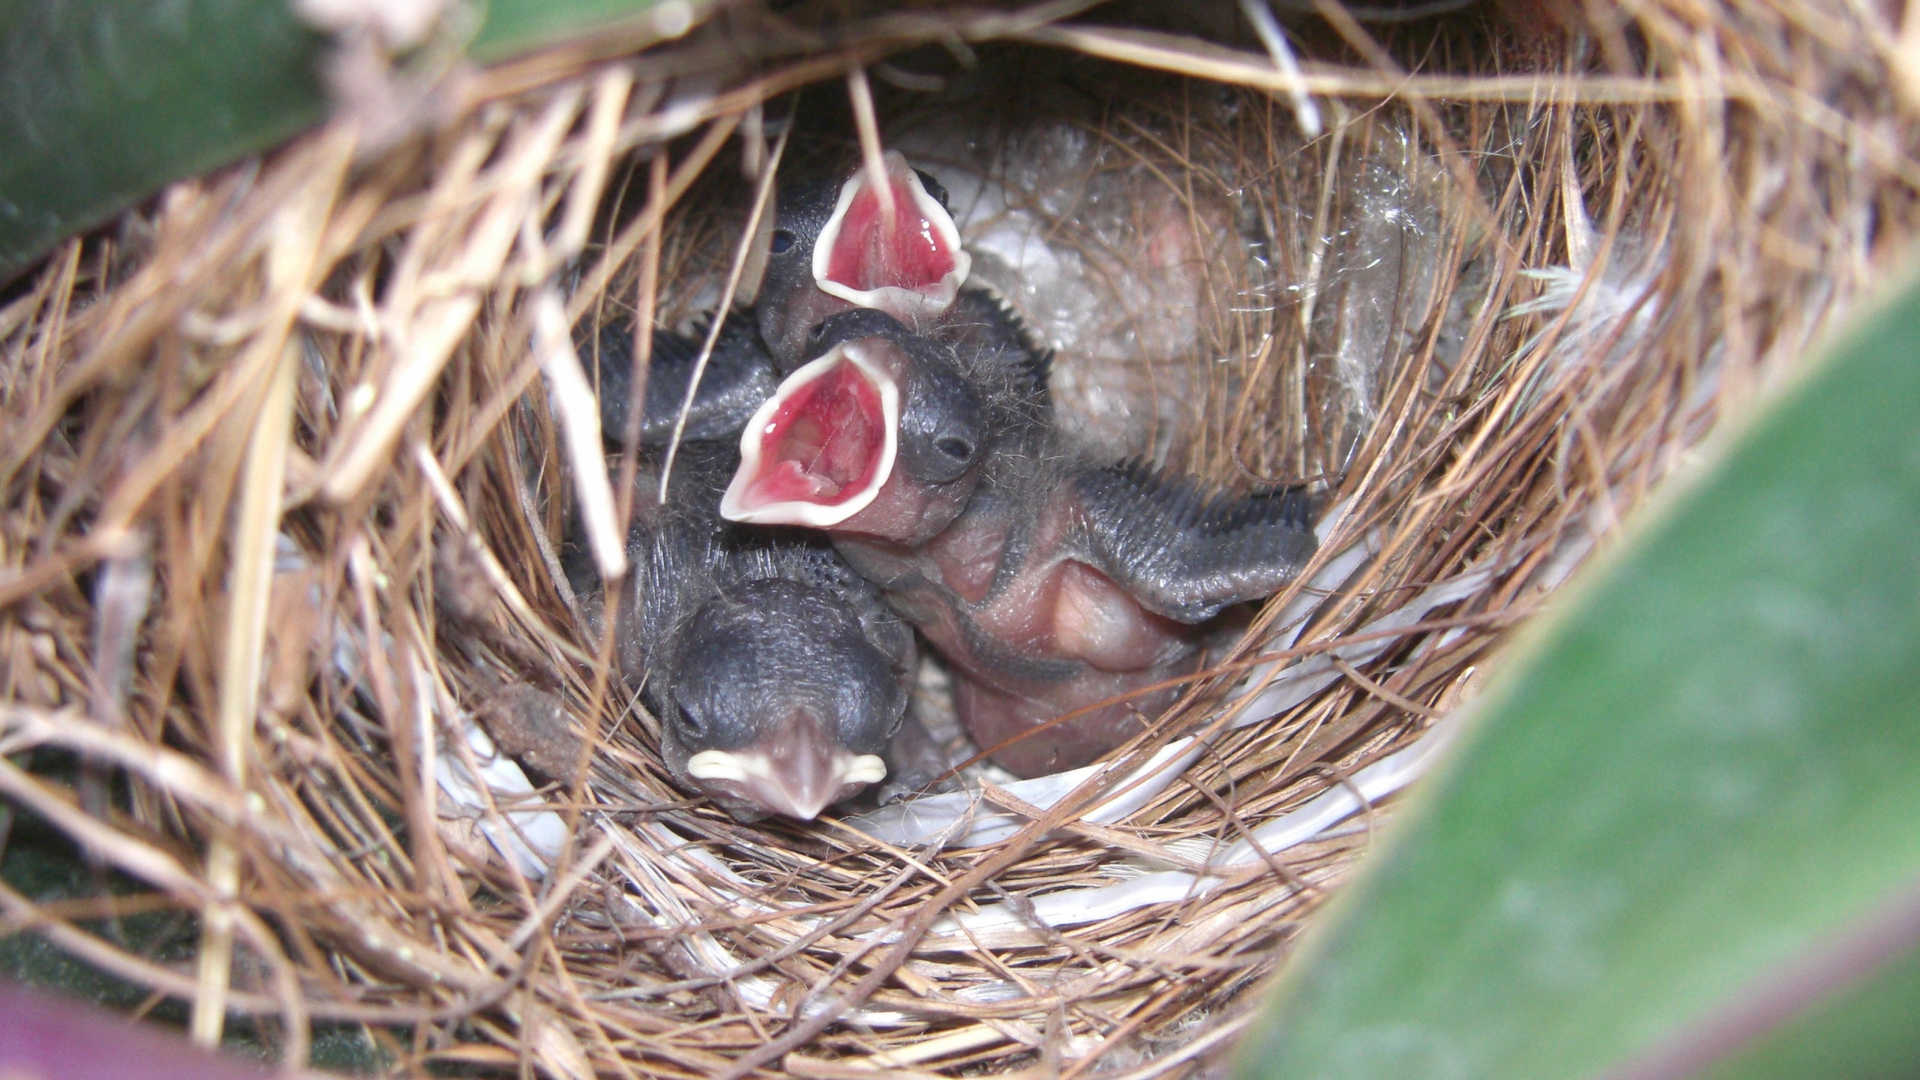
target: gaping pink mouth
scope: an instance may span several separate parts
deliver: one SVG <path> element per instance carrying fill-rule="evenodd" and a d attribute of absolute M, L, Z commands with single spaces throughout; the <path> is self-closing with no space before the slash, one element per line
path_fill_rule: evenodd
<path fill-rule="evenodd" d="M 970 272 L 970 256 L 962 249 L 958 230 L 950 214 L 929 193 L 903 156 L 893 151 L 885 155 L 887 183 L 894 205 L 890 215 L 879 190 L 872 186 L 864 168 L 844 182 L 834 211 L 815 244 L 812 273 L 820 290 L 862 307 L 876 308 L 907 320 L 938 315 L 950 307 Z"/>
<path fill-rule="evenodd" d="M 890 476 L 897 451 L 898 388 L 891 374 L 871 356 L 872 347 L 865 341 L 843 343 L 792 373 L 757 411 L 742 434 L 741 463 L 721 502 L 721 516 L 736 521 L 825 527 L 838 524 L 869 506 Z"/>

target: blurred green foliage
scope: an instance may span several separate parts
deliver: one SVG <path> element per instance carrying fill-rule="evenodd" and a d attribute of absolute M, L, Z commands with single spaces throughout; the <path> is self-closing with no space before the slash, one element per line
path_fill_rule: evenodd
<path fill-rule="evenodd" d="M 1242 1057 L 1243 1076 L 1540 1078 L 1595 1075 L 1700 1034 L 1702 1024 L 1766 992 L 1796 993 L 1775 983 L 1920 883 L 1920 423 L 1920 288 L 1911 286 L 1844 336 L 1836 351 L 1729 445 L 1717 464 L 1642 521 L 1640 531 L 1531 635 L 1531 651 L 1484 698 L 1451 763 L 1404 807 L 1400 829 L 1320 937 L 1303 948 L 1266 1023 Z M 1907 1009 L 1849 1017 L 1905 1048 L 1878 1054 L 1920 1063 L 1920 1031 L 1909 956 L 1887 986 Z M 1783 1038 L 1777 1052 L 1841 1064 L 1862 1037 L 1837 1023 L 1818 1046 Z M 1735 1075 L 1789 1075 L 1754 1056 Z M 1817 1070 L 1824 1077 L 1886 1075 L 1863 1061 L 1857 1071 Z"/>

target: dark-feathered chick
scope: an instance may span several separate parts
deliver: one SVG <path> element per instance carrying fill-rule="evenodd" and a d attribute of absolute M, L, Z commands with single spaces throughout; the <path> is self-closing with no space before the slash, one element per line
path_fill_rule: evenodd
<path fill-rule="evenodd" d="M 617 664 L 661 723 L 662 760 L 676 781 L 746 821 L 774 814 L 805 819 L 872 786 L 898 791 L 925 783 L 937 770 L 921 753 L 926 741 L 906 712 L 915 653 L 911 631 L 817 533 L 740 526 L 720 518 L 717 506 L 727 479 L 737 468 L 740 426 L 774 382 L 769 361 L 750 325 L 725 323 L 692 409 L 664 504 L 656 502 L 658 470 L 691 376 L 699 343 L 672 333 L 656 331 L 639 429 L 641 462 L 628 548 L 632 563 L 616 625 Z M 616 325 L 601 332 L 602 413 L 611 438 L 618 440 L 628 402 L 609 399 L 631 391 L 631 329 Z"/>
<path fill-rule="evenodd" d="M 664 506 L 647 504 L 658 475 L 644 475 L 628 546 L 633 565 L 622 599 L 616 633 L 618 665 L 660 721 L 662 760 L 677 781 L 746 821 L 772 814 L 810 820 L 828 806 L 900 775 L 890 751 L 906 720 L 914 647 L 911 632 L 864 581 L 819 539 L 787 530 L 745 527 L 721 520 L 716 509 L 723 485 L 738 460 L 730 446 L 691 442 L 680 449 Z"/>

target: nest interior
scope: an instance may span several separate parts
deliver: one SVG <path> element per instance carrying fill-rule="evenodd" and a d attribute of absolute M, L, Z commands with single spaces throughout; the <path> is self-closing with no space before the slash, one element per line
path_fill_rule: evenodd
<path fill-rule="evenodd" d="M 1724 415 L 1793 368 L 1816 333 L 1910 247 L 1916 224 L 1912 97 L 1877 13 L 1724 5 L 1470 6 L 1406 20 L 1286 11 L 1287 54 L 1267 51 L 1263 5 L 1199 7 L 1172 26 L 1149 10 L 1072 5 L 969 11 L 726 8 L 689 29 L 645 21 L 485 71 L 426 69 L 392 56 L 327 125 L 260 160 L 177 185 L 107 230 L 66 243 L 0 305 L 0 788 L 13 808 L 113 872 L 114 888 L 57 904 L 0 883 L 0 929 L 30 932 L 155 996 L 192 1000 L 200 1031 L 249 1014 L 298 1062 L 316 1022 L 361 1025 L 395 1070 L 449 1066 L 570 1076 L 771 1072 L 833 1077 L 859 1066 L 938 1072 L 1200 1069 L 1233 1043 L 1257 983 L 1369 846 L 1381 773 L 1465 699 L 1501 644 Z M 1306 479 L 1328 493 L 1320 556 L 1295 586 L 1221 632 L 1210 670 L 1109 768 L 1037 789 L 972 778 L 963 812 L 743 825 L 675 791 L 654 756 L 657 734 L 558 569 L 575 502 L 610 498 L 618 521 L 638 496 L 617 461 L 573 449 L 592 412 L 574 328 L 618 318 L 682 327 L 727 299 L 773 156 L 860 152 L 877 141 L 941 176 L 984 279 L 1056 347 L 1060 406 L 1090 446 L 1203 474 L 1224 488 Z M 185 951 L 128 942 L 119 921 L 152 909 L 179 913 Z M 1342 790 L 1364 795 L 1338 825 L 1279 842 L 1294 813 Z M 559 706 L 533 732 L 500 720 L 531 689 Z"/>

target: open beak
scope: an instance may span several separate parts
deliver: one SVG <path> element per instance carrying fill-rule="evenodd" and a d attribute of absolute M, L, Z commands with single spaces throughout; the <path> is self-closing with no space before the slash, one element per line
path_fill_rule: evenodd
<path fill-rule="evenodd" d="M 855 754 L 835 744 L 818 718 L 804 710 L 796 710 L 792 718 L 757 743 L 736 750 L 707 750 L 693 755 L 687 763 L 688 774 L 714 795 L 746 801 L 761 811 L 812 821 L 823 809 L 885 778 L 887 770 L 882 758 L 871 754 Z"/>
<path fill-rule="evenodd" d="M 827 528 L 841 523 L 870 506 L 892 475 L 898 447 L 900 392 L 891 361 L 899 350 L 884 339 L 868 338 L 843 343 L 793 372 L 756 412 L 742 433 L 741 462 L 720 504 L 721 516 L 734 521 Z"/>
<path fill-rule="evenodd" d="M 885 155 L 886 184 L 893 200 L 890 208 L 863 168 L 843 183 L 834 211 L 816 240 L 811 271 L 819 289 L 861 307 L 879 309 L 909 322 L 941 314 L 950 307 L 970 272 L 970 261 L 950 213 L 930 194 L 902 155 L 892 150 Z"/>

